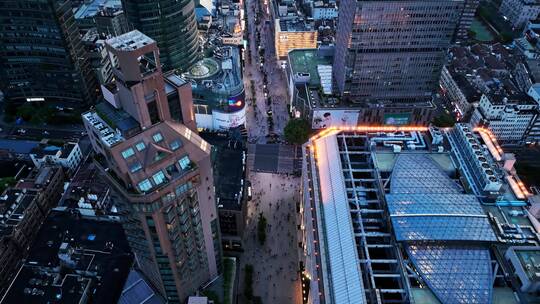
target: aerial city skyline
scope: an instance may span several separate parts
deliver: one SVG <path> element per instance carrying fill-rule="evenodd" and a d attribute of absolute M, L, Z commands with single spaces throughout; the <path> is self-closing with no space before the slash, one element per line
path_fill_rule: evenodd
<path fill-rule="evenodd" d="M 23 303 L 287 304 L 438 303 L 539 303 L 540 295 L 540 0 L 357 0 L 0 0 L 0 285 L 0 304 Z"/>

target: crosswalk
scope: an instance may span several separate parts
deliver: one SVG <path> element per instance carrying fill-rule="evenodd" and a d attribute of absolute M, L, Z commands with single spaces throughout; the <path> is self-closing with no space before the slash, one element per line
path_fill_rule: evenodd
<path fill-rule="evenodd" d="M 299 153 L 300 149 L 297 147 L 292 145 L 274 144 L 248 144 L 248 151 L 247 164 L 249 169 L 258 172 L 262 172 L 284 174 L 292 174 L 301 168 L 301 153 Z"/>

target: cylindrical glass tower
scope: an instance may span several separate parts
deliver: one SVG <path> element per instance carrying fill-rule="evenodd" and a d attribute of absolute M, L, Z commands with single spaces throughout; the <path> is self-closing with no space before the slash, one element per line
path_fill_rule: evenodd
<path fill-rule="evenodd" d="M 177 69 L 182 72 L 187 70 L 191 66 L 199 59 L 199 43 L 197 25 L 194 11 L 195 7 L 194 0 L 122 0 L 123 6 L 129 22 L 136 29 L 148 36 L 157 41 L 160 52 L 160 60 L 163 65 L 165 70 Z"/>

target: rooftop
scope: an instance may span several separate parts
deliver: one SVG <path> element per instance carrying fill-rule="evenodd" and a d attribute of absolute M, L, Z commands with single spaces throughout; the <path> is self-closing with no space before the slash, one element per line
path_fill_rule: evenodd
<path fill-rule="evenodd" d="M 131 252 L 120 223 L 106 218 L 97 219 L 83 218 L 76 212 L 53 210 L 38 233 L 35 243 L 31 246 L 30 251 L 25 263 L 20 269 L 0 303 L 14 303 L 18 302 L 31 304 L 38 303 L 77 303 L 87 296 L 95 303 L 116 303 L 121 294 L 123 285 L 128 275 L 133 259 Z"/>
<path fill-rule="evenodd" d="M 0 150 L 5 150 L 19 154 L 29 154 L 32 150 L 33 149 L 39 145 L 38 141 L 23 140 L 9 139 L 0 139 Z"/>
<path fill-rule="evenodd" d="M 527 247 L 522 249 L 518 247 L 514 247 L 514 251 L 519 260 L 522 267 L 525 271 L 530 280 L 535 281 L 539 280 L 538 274 L 540 270 L 540 247 Z"/>
<path fill-rule="evenodd" d="M 116 37 L 111 38 L 107 40 L 107 44 L 113 48 L 119 50 L 126 51 L 130 51 L 138 49 L 150 44 L 156 43 L 154 40 L 140 32 L 138 30 L 134 30 Z"/>
<path fill-rule="evenodd" d="M 63 144 L 52 143 L 54 142 L 44 139 L 36 147 L 31 150 L 31 154 L 38 158 L 42 158 L 46 156 L 57 156 L 60 158 L 67 158 L 75 148 L 78 144 L 74 142 L 70 142 Z"/>
<path fill-rule="evenodd" d="M 317 87 L 321 85 L 320 77 L 318 71 L 318 65 L 332 65 L 332 58 L 328 57 L 320 56 L 317 49 L 295 49 L 290 51 L 288 56 L 293 75 L 294 74 L 302 73 L 303 74 L 308 73 L 310 77 L 309 84 L 310 87 Z"/>
<path fill-rule="evenodd" d="M 106 102 L 98 103 L 95 107 L 96 111 L 99 115 L 105 122 L 110 123 L 110 126 L 114 128 L 119 130 L 123 134 L 139 128 L 139 123 L 133 118 L 129 114 L 122 110 L 114 108 L 110 103 Z"/>
<path fill-rule="evenodd" d="M 499 241 L 499 234 L 495 234 L 490 215 L 476 195 L 467 193 L 466 183 L 455 166 L 459 165 L 448 150 L 448 130 L 441 131 L 442 137 L 440 141 L 428 128 L 359 126 L 355 128 L 329 128 L 312 137 L 307 147 L 308 170 L 315 168 L 315 172 L 305 175 L 305 181 L 309 183 L 311 204 L 305 208 L 317 213 L 323 208 L 324 217 L 312 216 L 318 223 L 311 228 L 324 229 L 315 233 L 314 239 L 322 243 L 320 253 L 321 261 L 329 266 L 322 269 L 321 282 L 327 276 L 339 280 L 345 277 L 349 287 L 347 291 L 341 289 L 341 284 L 333 282 L 328 293 L 334 297 L 344 297 L 339 303 L 351 303 L 349 295 L 357 290 L 368 297 L 372 293 L 362 289 L 375 288 L 381 291 L 381 299 L 386 296 L 388 285 L 379 284 L 380 263 L 386 263 L 384 275 L 389 277 L 388 270 L 396 271 L 395 278 L 400 277 L 399 267 L 388 266 L 397 259 L 390 254 L 390 249 L 384 252 L 372 250 L 370 246 L 386 246 L 385 237 L 391 233 L 401 245 L 403 258 L 411 269 L 401 271 L 418 274 L 417 278 L 410 278 L 406 288 L 397 278 L 393 287 L 394 293 L 405 292 L 407 288 L 429 287 L 435 298 L 442 303 L 489 303 L 492 299 L 494 274 L 492 269 L 490 247 Z M 355 273 L 345 269 L 359 269 L 363 283 L 349 283 L 355 280 Z M 366 286 L 366 282 L 372 274 L 375 278 L 375 286 Z M 379 209 L 388 211 L 389 216 L 373 216 Z M 392 229 L 387 232 L 382 227 L 390 219 Z M 381 192 L 384 193 L 386 205 L 379 205 Z M 348 203 L 342 211 L 337 204 L 340 200 Z M 366 267 L 362 254 L 369 254 Z M 336 229 L 335 225 L 352 229 Z M 362 303 L 362 295 L 355 296 Z M 397 247 L 389 243 L 388 248 Z M 318 250 L 316 246 L 310 250 Z"/>
<path fill-rule="evenodd" d="M 122 294 L 117 304 L 166 304 L 165 300 L 158 294 L 154 290 L 151 286 L 147 281 L 142 273 L 136 270 L 131 270 L 129 274 L 123 289 Z"/>
<path fill-rule="evenodd" d="M 29 207 L 38 194 L 38 192 L 33 190 L 26 190 L 11 188 L 5 191 L 0 198 L 0 236 L 9 235 L 18 224 L 23 220 L 26 208 Z"/>
<path fill-rule="evenodd" d="M 312 25 L 302 18 L 296 18 L 294 19 L 279 19 L 279 27 L 281 32 L 303 32 L 312 31 L 314 30 Z"/>
<path fill-rule="evenodd" d="M 353 303 L 350 299 L 354 299 L 355 303 L 367 303 L 360 269 L 358 267 L 358 256 L 353 229 L 342 229 L 338 227 L 351 227 L 351 221 L 349 207 L 342 202 L 347 202 L 347 192 L 343 175 L 340 169 L 342 167 L 339 156 L 340 150 L 335 136 L 329 136 L 318 139 L 314 143 L 317 155 L 317 160 L 320 188 L 320 198 L 324 216 L 326 255 L 331 273 L 332 283 L 330 287 L 333 291 L 333 303 Z"/>
<path fill-rule="evenodd" d="M 87 162 L 82 164 L 77 173 L 72 179 L 69 186 L 66 190 L 66 194 L 62 197 L 63 201 L 59 202 L 59 206 L 64 206 L 70 208 L 78 208 L 82 213 L 89 214 L 108 214 L 110 210 L 110 202 L 108 199 L 111 187 L 106 181 L 106 179 L 102 172 L 97 168 L 93 162 Z"/>
<path fill-rule="evenodd" d="M 120 10 L 122 7 L 121 0 L 91 0 L 89 1 L 87 0 L 76 10 L 74 15 L 76 19 L 91 18 L 97 15 L 102 9 L 107 8 L 111 9 L 116 9 Z"/>
<path fill-rule="evenodd" d="M 216 171 L 214 172 L 217 176 L 216 183 L 216 196 L 218 200 L 218 208 L 223 208 L 229 210 L 241 210 L 242 206 L 244 184 L 245 182 L 245 166 L 246 154 L 243 149 L 236 149 L 223 146 L 217 147 L 215 165 Z"/>
<path fill-rule="evenodd" d="M 191 82 L 193 93 L 193 97 L 197 104 L 205 104 L 216 107 L 221 107 L 222 110 L 237 111 L 245 106 L 243 98 L 235 99 L 235 97 L 243 93 L 244 88 L 239 50 L 237 46 L 226 46 L 219 47 L 214 49 L 212 57 L 206 58 L 201 60 L 197 63 L 188 71 L 181 76 L 186 80 Z M 241 102 L 237 104 L 234 102 Z"/>

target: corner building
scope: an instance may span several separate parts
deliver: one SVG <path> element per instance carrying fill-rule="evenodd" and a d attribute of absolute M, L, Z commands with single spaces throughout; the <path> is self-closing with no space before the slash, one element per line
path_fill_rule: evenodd
<path fill-rule="evenodd" d="M 451 42 L 459 23 L 464 4 L 463 0 L 441 1 L 436 0 L 418 1 L 367 1 L 345 0 L 340 2 L 336 43 L 336 51 L 333 64 L 333 71 L 338 91 L 344 100 L 357 104 L 362 107 L 378 112 L 382 109 L 389 112 L 400 113 L 399 109 L 416 112 L 417 116 L 425 116 L 429 114 L 421 109 L 430 109 L 434 107 L 432 99 L 437 88 L 440 75 L 445 59 L 445 53 Z M 422 122 L 426 119 L 418 117 L 413 122 Z M 369 111 L 364 119 L 370 123 Z"/>
<path fill-rule="evenodd" d="M 211 146 L 198 136 L 192 112 L 193 103 L 189 86 L 179 77 L 173 74 L 162 75 L 159 59 L 159 53 L 156 42 L 138 31 L 133 31 L 106 41 L 109 54 L 118 64 L 114 69 L 116 83 L 106 85 L 103 91 L 106 101 L 97 105 L 95 109 L 83 114 L 83 120 L 96 155 L 96 161 L 118 193 L 117 200 L 128 240 L 135 254 L 138 265 L 170 303 L 182 302 L 204 284 L 216 277 L 219 271 L 221 258 L 218 216 L 215 203 L 213 179 L 210 155 Z"/>

